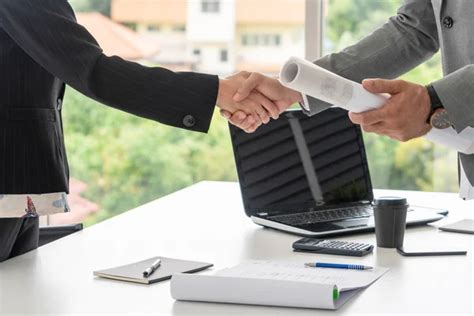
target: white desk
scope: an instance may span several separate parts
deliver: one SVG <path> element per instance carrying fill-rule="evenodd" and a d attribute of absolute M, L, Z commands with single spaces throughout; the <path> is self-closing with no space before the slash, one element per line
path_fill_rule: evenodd
<path fill-rule="evenodd" d="M 230 315 L 234 314 L 298 315 L 331 314 L 458 313 L 473 314 L 473 237 L 469 235 L 443 232 L 429 226 L 407 229 L 405 244 L 429 243 L 442 243 L 462 246 L 469 251 L 468 256 L 404 258 L 394 250 L 378 249 L 371 255 L 361 258 L 340 257 L 293 253 L 290 246 L 298 237 L 256 226 L 244 215 L 238 185 L 234 183 L 203 182 L 138 208 L 0 265 L 0 316 L 12 313 L 109 313 L 200 314 Z M 316 258 L 329 261 L 336 259 L 370 265 L 386 266 L 392 268 L 387 274 L 336 312 L 269 307 L 185 302 L 176 302 L 170 297 L 168 281 L 148 286 L 98 279 L 91 276 L 94 270 L 141 260 L 156 255 L 212 262 L 219 269 L 250 259 L 283 259 L 304 262 Z M 473 216 L 474 203 L 461 201 L 455 194 L 400 192 L 389 193 L 406 196 L 411 204 L 415 204 L 447 208 L 451 210 L 450 217 L 435 225 Z M 376 243 L 373 233 L 338 238 L 371 243 Z M 388 194 L 378 190 L 376 194 Z"/>

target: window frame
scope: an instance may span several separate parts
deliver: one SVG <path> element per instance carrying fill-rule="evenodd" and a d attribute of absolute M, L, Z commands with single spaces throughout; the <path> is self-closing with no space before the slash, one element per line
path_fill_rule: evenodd
<path fill-rule="evenodd" d="M 323 33 L 324 19 L 323 14 L 325 7 L 325 0 L 306 0 L 305 3 L 305 59 L 312 61 L 316 60 L 322 56 L 323 50 L 323 39 L 324 35 Z"/>

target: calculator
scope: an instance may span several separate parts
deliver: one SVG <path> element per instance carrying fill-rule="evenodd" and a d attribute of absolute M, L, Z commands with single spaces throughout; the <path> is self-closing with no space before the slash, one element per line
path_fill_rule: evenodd
<path fill-rule="evenodd" d="M 293 247 L 294 251 L 303 252 L 307 252 L 325 254 L 339 255 L 348 256 L 356 256 L 360 257 L 368 254 L 374 251 L 373 250 L 374 246 L 369 244 L 341 241 L 331 240 L 327 240 L 311 238 L 303 238 L 293 243 Z"/>

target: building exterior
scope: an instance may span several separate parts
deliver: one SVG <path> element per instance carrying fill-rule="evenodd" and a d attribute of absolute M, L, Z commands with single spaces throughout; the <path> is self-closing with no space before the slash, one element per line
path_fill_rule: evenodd
<path fill-rule="evenodd" d="M 277 74 L 283 62 L 290 56 L 304 56 L 304 34 L 305 0 L 112 0 L 112 19 L 118 22 L 134 26 L 137 32 L 160 40 L 160 53 L 155 56 L 155 61 L 166 66 L 179 63 L 192 64 L 192 70 L 225 75 L 240 70 L 249 70 Z"/>
<path fill-rule="evenodd" d="M 98 42 L 106 55 L 110 56 L 115 55 L 130 60 L 146 60 L 159 52 L 159 45 L 158 41 L 150 41 L 145 37 L 122 25 L 113 21 L 107 17 L 95 12 L 89 13 L 79 13 L 76 15 L 78 23 L 85 27 L 94 37 Z"/>

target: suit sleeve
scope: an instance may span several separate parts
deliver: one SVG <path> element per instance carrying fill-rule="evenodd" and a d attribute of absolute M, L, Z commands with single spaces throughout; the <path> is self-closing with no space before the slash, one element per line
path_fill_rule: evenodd
<path fill-rule="evenodd" d="M 139 64 L 127 61 L 115 56 L 109 57 L 105 56 L 93 36 L 83 27 L 77 23 L 72 9 L 66 0 L 0 0 L 0 25 L 13 40 L 33 59 L 50 73 L 85 95 L 107 105 L 133 114 L 169 125 L 204 132 L 208 130 L 214 109 L 218 91 L 218 77 L 209 75 L 186 72 L 176 73 L 160 67 L 145 67 Z M 193 124 L 188 124 L 191 115 Z M 188 128 L 184 125 L 187 117 Z"/>
<path fill-rule="evenodd" d="M 340 52 L 328 55 L 316 61 L 315 64 L 356 82 L 360 82 L 367 78 L 375 78 L 394 79 L 430 58 L 439 48 L 439 43 L 435 17 L 430 0 L 405 0 L 403 4 L 397 11 L 397 15 L 390 18 L 388 22 L 354 45 L 345 49 Z M 307 114 L 312 115 L 318 113 L 332 105 L 305 95 L 305 100 L 303 108 L 307 107 Z"/>
<path fill-rule="evenodd" d="M 450 119 L 458 133 L 463 131 L 467 127 L 474 127 L 474 64 L 469 64 L 437 81 L 432 84 L 442 103 L 447 112 Z"/>
<path fill-rule="evenodd" d="M 446 110 L 451 121 L 454 125 L 455 130 L 459 133 L 469 127 L 474 128 L 474 65 L 470 64 L 456 71 L 433 83 L 433 86 L 439 97 L 443 106 Z M 474 155 L 468 155 L 459 153 L 459 156 L 470 184 L 474 187 Z"/>

